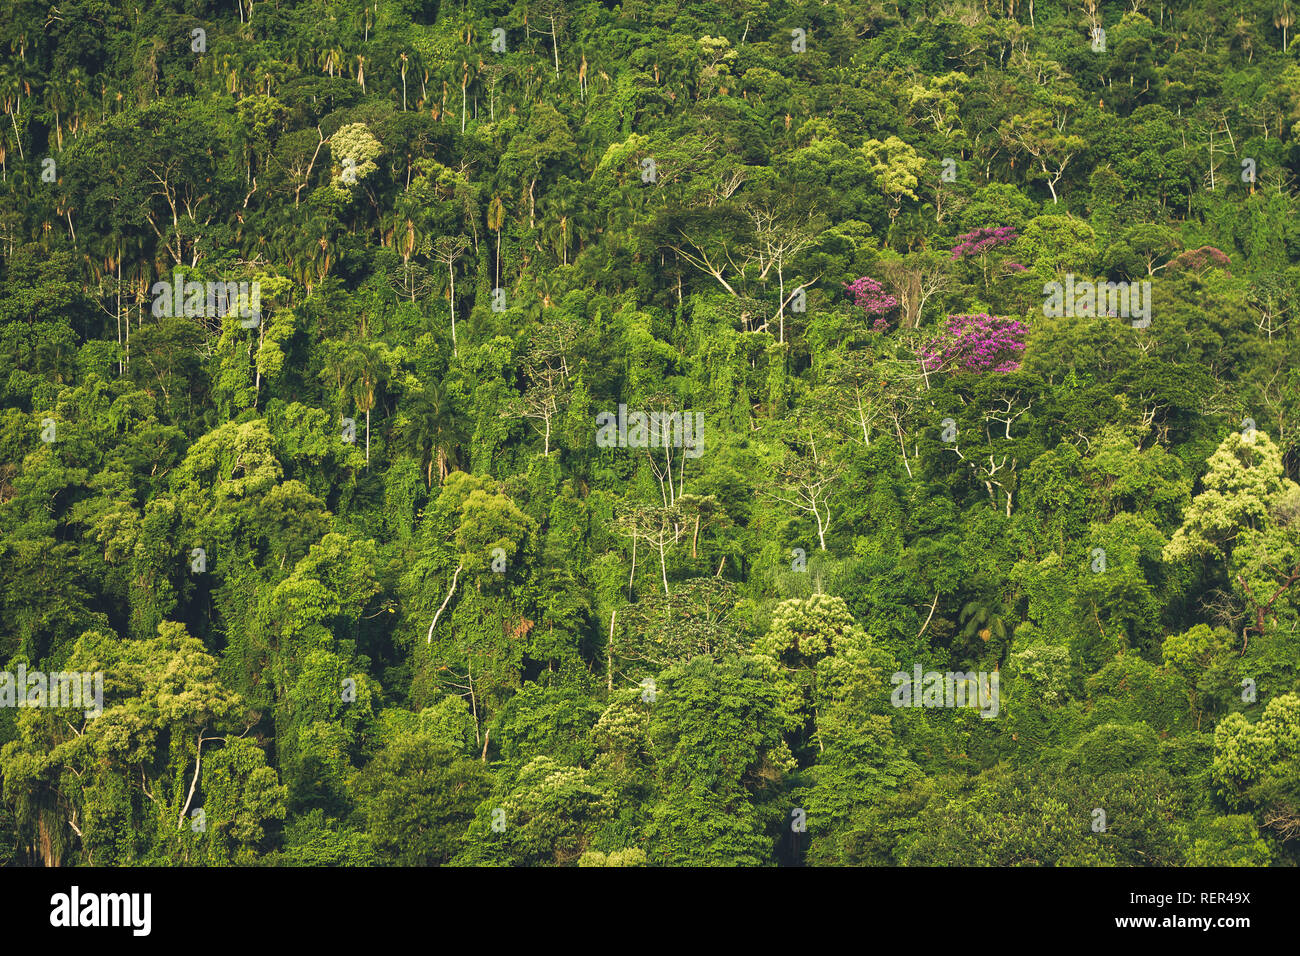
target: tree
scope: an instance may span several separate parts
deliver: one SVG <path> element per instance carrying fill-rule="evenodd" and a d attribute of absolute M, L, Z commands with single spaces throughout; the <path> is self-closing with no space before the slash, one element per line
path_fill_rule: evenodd
<path fill-rule="evenodd" d="M 1069 97 L 1057 97 L 1051 112 L 1046 109 L 1035 109 L 1023 114 L 1016 114 L 1002 124 L 1000 131 L 1004 141 L 1009 147 L 1028 156 L 1038 167 L 1039 176 L 1048 186 L 1054 205 L 1059 202 L 1056 189 L 1070 163 L 1086 144 L 1081 137 L 1064 132 L 1064 120 L 1057 121 L 1078 104 Z"/>
<path fill-rule="evenodd" d="M 577 333 L 572 323 L 561 320 L 545 323 L 530 342 L 523 369 L 527 384 L 523 397 L 509 401 L 502 411 L 503 417 L 522 417 L 540 422 L 544 443 L 544 458 L 549 456 L 553 422 L 562 414 L 567 403 L 568 389 L 568 356 Z"/>
<path fill-rule="evenodd" d="M 1294 13 L 1290 7 L 1288 0 L 1284 0 L 1275 7 L 1273 15 L 1273 25 L 1282 31 L 1283 36 L 1281 49 L 1285 51 L 1288 47 L 1287 35 L 1290 27 L 1294 25 L 1295 19 Z"/>
<path fill-rule="evenodd" d="M 383 152 L 381 144 L 364 123 L 354 123 L 340 127 L 329 140 L 330 150 L 339 168 L 332 181 L 347 187 L 357 185 L 364 179 L 377 172 L 379 168 L 375 161 Z"/>
<path fill-rule="evenodd" d="M 81 636 L 66 664 L 67 671 L 103 674 L 103 712 L 92 719 L 76 714 L 79 726 L 69 723 L 67 714 L 43 707 L 21 711 L 22 736 L 0 751 L 7 798 L 18 802 L 18 825 L 29 832 L 44 830 L 46 838 L 32 841 L 48 866 L 70 857 L 99 865 L 160 861 L 250 862 L 261 846 L 266 821 L 284 816 L 284 792 L 255 742 L 242 739 L 257 720 L 218 679 L 218 662 L 178 623 L 164 622 L 153 639 L 127 642 L 107 633 L 90 631 Z M 201 781 L 207 828 L 197 837 L 188 824 Z M 243 760 L 230 761 L 236 752 L 244 754 Z"/>
<path fill-rule="evenodd" d="M 815 444 L 808 444 L 806 454 L 787 451 L 780 467 L 781 488 L 777 491 L 763 491 L 764 494 L 798 511 L 812 515 L 816 524 L 820 551 L 826 551 L 826 535 L 831 529 L 833 521 L 831 502 L 833 490 L 844 471 L 844 466 L 831 458 L 826 450 L 818 453 Z"/>
<path fill-rule="evenodd" d="M 357 792 L 360 809 L 366 822 L 366 832 L 379 861 L 404 866 L 445 865 L 461 850 L 461 837 L 479 805 L 490 793 L 490 776 L 481 763 L 471 756 L 453 750 L 427 732 L 396 732 L 360 773 Z"/>
<path fill-rule="evenodd" d="M 799 755 L 816 740 L 817 748 L 824 751 L 828 741 L 821 736 L 836 708 L 880 709 L 881 689 L 886 686 L 883 670 L 889 664 L 888 655 L 880 653 L 853 617 L 843 599 L 817 593 L 808 599 L 790 599 L 777 606 L 767 633 L 754 644 L 754 656 L 761 659 L 782 691 L 783 711 L 793 732 L 792 751 Z"/>
<path fill-rule="evenodd" d="M 560 165 L 572 156 L 576 148 L 567 124 L 563 117 L 551 104 L 543 102 L 534 109 L 530 123 L 521 134 L 512 138 L 501 160 L 502 170 L 528 184 L 526 190 L 529 214 L 529 229 L 535 228 L 536 197 L 535 189 L 539 180 L 549 168 Z"/>
<path fill-rule="evenodd" d="M 891 226 L 901 210 L 902 198 L 918 199 L 915 190 L 919 182 L 919 176 L 925 167 L 925 162 L 917 153 L 914 148 L 897 137 L 891 135 L 884 142 L 874 139 L 868 140 L 863 147 L 877 186 L 894 203 L 889 213 Z"/>
<path fill-rule="evenodd" d="M 784 344 L 785 308 L 790 299 L 810 283 L 806 282 L 794 288 L 788 298 L 785 292 L 785 270 L 789 262 L 816 242 L 821 225 L 815 221 L 812 209 L 802 212 L 783 210 L 762 204 L 752 204 L 746 209 L 753 226 L 755 254 L 760 280 L 764 280 L 774 267 L 778 278 L 778 303 L 779 343 Z"/>
<path fill-rule="evenodd" d="M 552 46 L 555 74 L 558 79 L 559 73 L 558 46 L 558 34 L 566 22 L 568 14 L 566 5 L 558 0 L 538 0 L 532 4 L 532 11 L 538 20 L 542 21 L 547 27 L 546 35 L 550 37 Z"/>
<path fill-rule="evenodd" d="M 1242 654 L 1247 648 L 1251 632 L 1264 636 L 1280 614 L 1295 615 L 1290 589 L 1300 581 L 1300 549 L 1295 528 L 1300 516 L 1300 487 L 1284 475 L 1279 450 L 1265 433 L 1252 430 L 1229 433 L 1209 460 L 1207 473 L 1202 478 L 1203 491 L 1193 499 L 1182 524 L 1165 549 L 1165 560 L 1182 561 L 1203 555 L 1222 562 L 1234 588 L 1249 608 L 1248 622 L 1242 630 Z"/>
<path fill-rule="evenodd" d="M 622 678 L 636 682 L 678 663 L 703 655 L 719 661 L 739 651 L 741 643 L 732 612 L 737 596 L 733 583 L 714 577 L 701 577 L 682 581 L 675 592 L 661 595 L 653 591 L 640 597 L 637 602 L 622 609 L 620 620 L 622 631 L 610 653 L 610 664 Z"/>
<path fill-rule="evenodd" d="M 406 447 L 415 452 L 425 465 L 427 486 L 432 488 L 432 471 L 436 463 L 440 480 L 445 480 L 451 468 L 458 464 L 458 450 L 464 439 L 461 421 L 446 390 L 438 382 L 431 382 L 422 390 L 413 395 L 405 411 L 405 423 L 402 427 L 402 437 Z"/>
<path fill-rule="evenodd" d="M 921 251 L 900 257 L 890 256 L 881 261 L 881 275 L 897 301 L 902 311 L 900 326 L 908 329 L 920 327 L 923 318 L 925 305 L 931 298 L 948 290 L 951 286 L 948 264 L 938 252 L 928 252 Z"/>
<path fill-rule="evenodd" d="M 1261 814 L 1263 823 L 1286 842 L 1300 836 L 1300 773 L 1300 696 L 1287 694 L 1271 700 L 1258 720 L 1252 723 L 1241 713 L 1228 714 L 1214 731 L 1215 751 L 1212 774 L 1218 790 L 1233 808 L 1254 808 Z"/>
<path fill-rule="evenodd" d="M 376 404 L 377 391 L 380 384 L 391 376 L 394 357 L 390 350 L 381 342 L 360 341 L 351 344 L 344 350 L 338 364 L 338 373 L 341 378 L 343 391 L 366 417 L 365 459 L 368 467 L 370 459 L 371 414 Z"/>
<path fill-rule="evenodd" d="M 494 288 L 500 288 L 500 255 L 501 233 L 505 219 L 504 206 L 499 196 L 494 196 L 488 208 L 487 225 L 489 229 L 497 234 Z"/>
<path fill-rule="evenodd" d="M 464 837 L 465 848 L 452 864 L 493 863 L 522 866 L 573 865 L 587 852 L 609 813 L 605 795 L 585 768 L 561 765 L 548 756 L 538 756 L 521 768 L 511 785 L 503 781 L 489 799 L 480 804 L 476 817 Z"/>
<path fill-rule="evenodd" d="M 1168 636 L 1162 646 L 1162 656 L 1166 667 L 1176 672 L 1186 685 L 1190 712 L 1196 716 L 1198 729 L 1201 717 L 1201 695 L 1208 682 L 1205 678 L 1216 676 L 1211 669 L 1227 649 L 1222 634 L 1213 630 L 1207 624 L 1198 624 L 1187 632 Z"/>
<path fill-rule="evenodd" d="M 758 865 L 766 859 L 770 844 L 765 832 L 768 822 L 788 818 L 788 809 L 779 798 L 781 778 L 794 769 L 777 720 L 779 691 L 766 680 L 766 672 L 756 659 L 742 657 L 716 662 L 706 657 L 697 657 L 658 675 L 648 734 L 656 755 L 655 776 L 659 798 L 651 809 L 646 834 L 648 858 L 661 865 Z"/>
<path fill-rule="evenodd" d="M 455 265 L 469 245 L 469 240 L 463 236 L 450 237 L 441 236 L 434 240 L 432 258 L 448 268 L 449 288 L 448 294 L 454 355 L 457 349 L 455 299 Z"/>

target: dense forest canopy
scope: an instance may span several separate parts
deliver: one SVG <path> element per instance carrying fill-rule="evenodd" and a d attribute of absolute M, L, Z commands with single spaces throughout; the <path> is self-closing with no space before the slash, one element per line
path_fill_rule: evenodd
<path fill-rule="evenodd" d="M 1300 57 L 1294 0 L 894 0 L 614 2 L 377 0 L 4 0 L 0 33 L 0 665 L 0 859 L 10 864 L 527 865 L 1296 865 L 1300 860 Z M 31 674 L 99 674 L 103 701 L 73 709 L 26 696 Z"/>

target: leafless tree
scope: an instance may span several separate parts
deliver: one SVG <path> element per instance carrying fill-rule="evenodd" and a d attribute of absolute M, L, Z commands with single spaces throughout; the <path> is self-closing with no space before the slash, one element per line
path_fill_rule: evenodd
<path fill-rule="evenodd" d="M 819 455 L 813 448 L 810 455 L 790 454 L 782 464 L 780 471 L 780 488 L 776 491 L 761 491 L 764 495 L 787 505 L 798 511 L 812 515 L 816 523 L 820 550 L 826 551 L 825 537 L 834 524 L 830 501 L 833 490 L 844 471 L 843 465 L 830 459 L 824 452 Z"/>
<path fill-rule="evenodd" d="M 455 264 L 463 254 L 469 245 L 469 239 L 463 236 L 441 236 L 434 241 L 431 257 L 434 261 L 447 266 L 449 278 L 449 293 L 451 328 L 453 343 L 453 354 L 456 354 L 455 274 Z"/>

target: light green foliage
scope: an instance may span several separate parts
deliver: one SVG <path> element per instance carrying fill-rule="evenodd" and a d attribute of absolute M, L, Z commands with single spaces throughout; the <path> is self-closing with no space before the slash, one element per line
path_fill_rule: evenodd
<path fill-rule="evenodd" d="M 575 865 L 588 848 L 592 833 L 607 812 L 603 796 L 584 769 L 560 764 L 546 756 L 538 756 L 520 768 L 512 786 L 484 801 L 463 840 L 466 846 L 457 862 L 526 865 Z M 494 829 L 494 814 L 498 810 L 495 819 L 500 829 Z"/>
<path fill-rule="evenodd" d="M 266 822 L 285 816 L 285 788 L 279 785 L 260 745 L 240 737 L 252 725 L 239 697 L 223 687 L 217 676 L 217 662 L 180 624 L 164 622 L 150 641 L 123 641 L 95 631 L 82 635 L 66 664 L 68 670 L 104 673 L 102 714 L 92 719 L 76 713 L 77 726 L 56 710 L 28 708 L 20 713 L 19 735 L 0 752 L 7 791 L 18 803 L 20 828 L 44 828 L 57 837 L 47 848 L 46 862 L 53 864 L 68 856 L 86 863 L 168 862 L 249 863 L 263 850 Z M 207 830 L 196 834 L 191 831 L 187 796 L 200 754 Z M 57 806 L 84 824 L 76 851 L 61 835 L 66 831 L 49 816 Z"/>
<path fill-rule="evenodd" d="M 1284 838 L 1294 837 L 1300 824 L 1300 696 L 1288 694 L 1269 701 L 1259 719 L 1253 723 L 1240 713 L 1229 714 L 1216 728 L 1213 778 L 1219 792 L 1231 808 L 1253 808 L 1262 823 Z"/>
<path fill-rule="evenodd" d="M 381 143 L 363 123 L 353 123 L 340 128 L 330 138 L 329 145 L 336 164 L 339 168 L 333 179 L 334 183 L 348 186 L 357 184 L 378 170 L 375 160 L 380 156 L 383 150 Z M 351 171 L 346 180 L 343 173 L 347 169 Z"/>
<path fill-rule="evenodd" d="M 638 848 L 630 848 L 625 850 L 613 851 L 607 854 L 594 850 L 587 851 L 579 858 L 578 867 L 643 867 L 647 864 L 645 851 Z"/>
<path fill-rule="evenodd" d="M 914 200 L 918 198 L 914 190 L 918 184 L 918 177 L 925 164 L 912 147 L 897 137 L 891 136 L 884 141 L 870 139 L 862 146 L 878 188 L 898 204 L 904 197 Z"/>
<path fill-rule="evenodd" d="M 1230 433 L 1207 462 L 1207 470 L 1200 481 L 1204 489 L 1193 500 L 1167 549 L 1167 556 L 1173 560 L 1204 554 L 1222 558 L 1232 554 L 1239 544 L 1254 545 L 1258 539 L 1292 516 L 1300 506 L 1300 486 L 1285 477 L 1278 448 L 1268 435 L 1255 430 L 1249 438 L 1238 432 Z"/>
<path fill-rule="evenodd" d="M 889 663 L 888 656 L 876 650 L 841 598 L 818 594 L 807 600 L 791 599 L 776 608 L 767 634 L 756 642 L 753 653 L 765 664 L 788 710 L 792 728 L 800 728 L 816 712 L 830 718 L 839 709 L 860 714 L 878 704 L 886 684 L 884 669 Z"/>
<path fill-rule="evenodd" d="M 1254 820 L 1248 815 L 1229 815 L 1210 819 L 1188 850 L 1186 862 L 1188 866 L 1268 866 L 1272 855 L 1265 840 L 1261 838 Z"/>

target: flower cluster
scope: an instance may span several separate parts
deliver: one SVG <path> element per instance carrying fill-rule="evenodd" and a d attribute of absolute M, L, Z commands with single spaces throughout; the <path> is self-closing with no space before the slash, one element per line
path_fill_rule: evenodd
<path fill-rule="evenodd" d="M 1216 268 L 1227 269 L 1231 264 L 1228 256 L 1220 250 L 1211 246 L 1203 246 L 1197 249 L 1186 251 L 1173 259 L 1168 264 L 1171 272 L 1186 269 L 1198 273 L 1210 268 Z"/>
<path fill-rule="evenodd" d="M 927 370 L 951 367 L 970 372 L 1010 372 L 1020 368 L 1019 356 L 1024 350 L 1028 328 L 1024 323 L 1005 317 L 982 314 L 950 316 L 945 331 L 928 342 L 920 350 L 921 359 Z"/>
<path fill-rule="evenodd" d="M 958 243 L 951 251 L 952 261 L 966 256 L 980 254 L 995 246 L 1007 244 L 1017 239 L 1018 235 L 1013 227 L 983 227 L 966 234 L 958 236 Z"/>
<path fill-rule="evenodd" d="M 865 276 L 843 285 L 853 297 L 855 306 L 863 309 L 867 316 L 882 315 L 898 306 L 897 298 L 884 292 L 882 284 L 873 279 Z"/>

